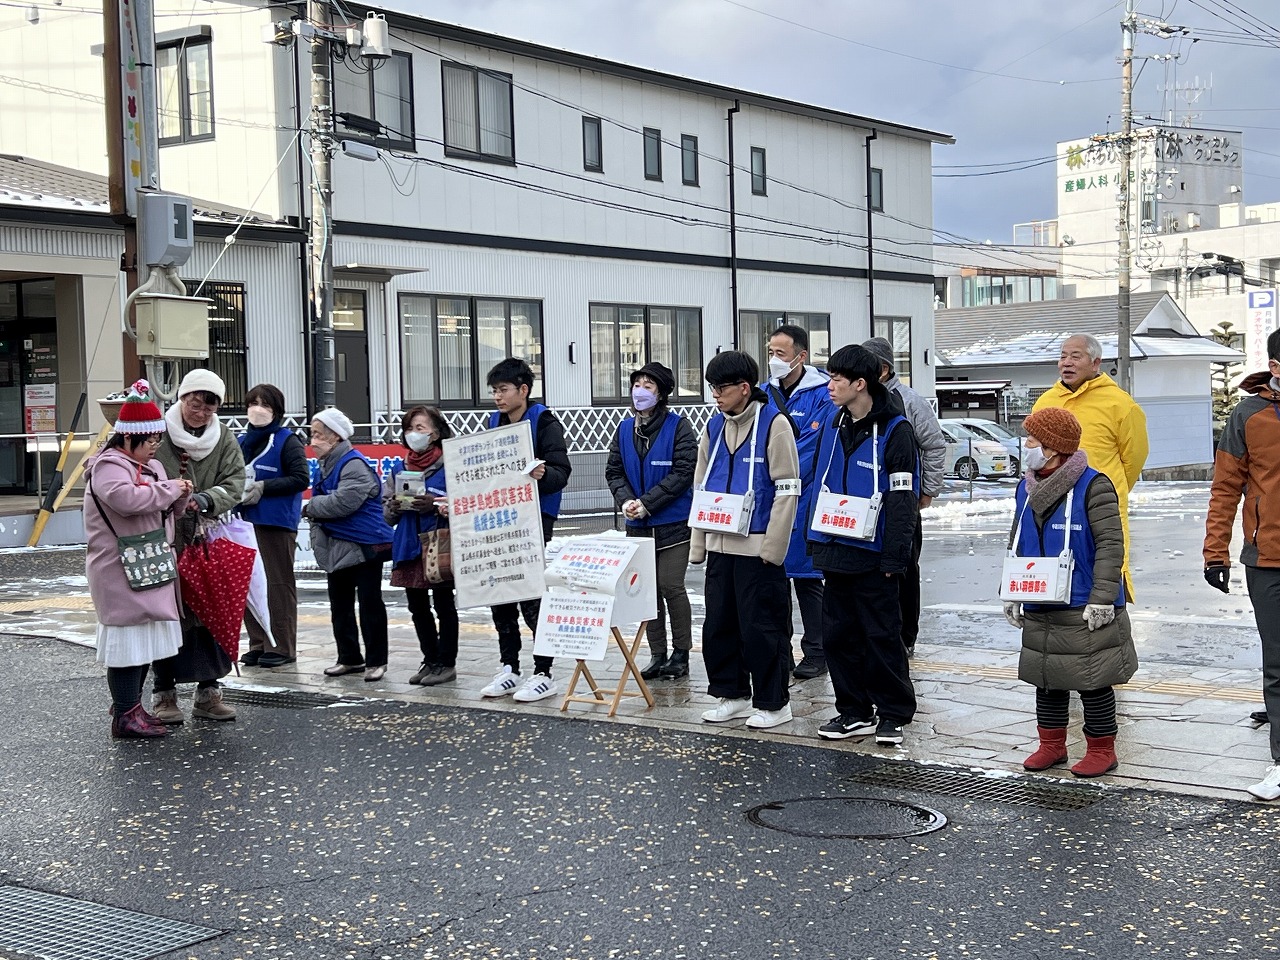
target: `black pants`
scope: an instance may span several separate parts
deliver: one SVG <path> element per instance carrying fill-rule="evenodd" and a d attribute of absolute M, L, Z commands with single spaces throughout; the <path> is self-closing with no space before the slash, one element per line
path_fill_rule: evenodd
<path fill-rule="evenodd" d="M 794 589 L 799 608 L 803 630 L 801 645 L 803 658 L 821 663 L 825 660 L 825 652 L 823 646 L 823 635 L 822 616 L 824 583 L 820 577 L 812 578 L 794 578 L 789 582 Z"/>
<path fill-rule="evenodd" d="M 520 659 L 521 645 L 520 622 L 521 616 L 535 639 L 540 611 L 540 598 L 492 606 L 490 610 L 498 636 L 501 663 L 511 667 L 514 673 L 520 673 Z M 551 657 L 535 656 L 533 660 L 535 673 L 551 676 L 553 661 Z M 544 544 L 551 539 L 556 518 L 544 513 L 542 517 Z"/>
<path fill-rule="evenodd" d="M 455 667 L 458 652 L 459 624 L 452 582 L 435 585 L 428 589 L 406 588 L 406 598 L 424 662 L 432 665 Z M 432 611 L 432 600 L 436 611 L 434 617 Z"/>
<path fill-rule="evenodd" d="M 332 622 L 339 663 L 353 665 L 363 663 L 370 667 L 385 666 L 388 660 L 388 625 L 386 609 L 382 596 L 383 561 L 371 560 L 329 573 L 327 579 Z M 362 656 L 360 640 L 363 633 L 365 652 Z M 356 609 L 359 605 L 358 626 Z"/>
<path fill-rule="evenodd" d="M 709 680 L 708 691 L 711 696 L 732 699 L 750 698 L 758 710 L 779 710 L 790 701 L 787 686 L 790 657 L 789 587 L 784 568 L 764 563 L 760 558 L 709 552 L 705 586 L 705 616 L 702 634 L 703 657 Z"/>
<path fill-rule="evenodd" d="M 1245 570 L 1247 588 L 1253 607 L 1261 644 L 1263 689 L 1264 703 L 1271 722 L 1270 731 L 1270 746 L 1273 762 L 1280 763 L 1280 569 L 1247 566 Z"/>
<path fill-rule="evenodd" d="M 916 701 L 909 675 L 905 649 L 901 640 L 901 626 L 898 590 L 901 577 L 871 571 L 857 574 L 827 573 L 824 595 L 824 638 L 827 662 L 836 697 L 836 709 L 840 715 L 866 719 L 877 713 L 883 721 L 908 723 L 914 717 Z"/>
<path fill-rule="evenodd" d="M 918 637 L 921 608 L 921 578 L 920 561 L 922 550 L 922 526 L 921 519 L 917 510 L 913 539 L 913 547 L 910 566 L 899 577 L 899 602 L 901 621 L 901 641 L 905 648 L 914 648 Z"/>

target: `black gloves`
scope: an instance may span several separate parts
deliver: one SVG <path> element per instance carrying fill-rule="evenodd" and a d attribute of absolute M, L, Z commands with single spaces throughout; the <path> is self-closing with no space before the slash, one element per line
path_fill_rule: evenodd
<path fill-rule="evenodd" d="M 195 494 L 194 498 L 197 502 L 198 508 L 201 513 L 208 513 L 213 507 L 213 500 L 210 494 L 202 492 Z"/>
<path fill-rule="evenodd" d="M 1221 565 L 1212 565 L 1205 568 L 1204 573 L 1204 578 L 1209 585 L 1225 593 L 1229 593 L 1230 571 L 1229 566 Z"/>

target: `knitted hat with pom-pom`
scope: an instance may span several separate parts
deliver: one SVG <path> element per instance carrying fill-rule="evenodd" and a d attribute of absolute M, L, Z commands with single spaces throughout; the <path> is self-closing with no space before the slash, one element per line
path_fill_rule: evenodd
<path fill-rule="evenodd" d="M 144 379 L 140 379 L 129 387 L 128 395 L 120 410 L 114 427 L 115 433 L 128 434 L 163 434 L 166 430 L 166 424 L 158 404 L 152 399 L 149 383 Z"/>

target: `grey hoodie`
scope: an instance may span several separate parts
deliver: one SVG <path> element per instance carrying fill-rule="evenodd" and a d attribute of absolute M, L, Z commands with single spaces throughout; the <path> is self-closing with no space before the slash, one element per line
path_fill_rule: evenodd
<path fill-rule="evenodd" d="M 895 372 L 884 384 L 887 390 L 897 395 L 902 402 L 907 420 L 911 423 L 919 449 L 921 469 L 921 495 L 935 497 L 942 492 L 946 453 L 946 442 L 937 417 L 926 399 L 910 387 L 902 384 Z"/>

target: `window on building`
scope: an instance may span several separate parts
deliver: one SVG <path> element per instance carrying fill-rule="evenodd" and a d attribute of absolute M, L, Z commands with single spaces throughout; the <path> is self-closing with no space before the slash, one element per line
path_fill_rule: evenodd
<path fill-rule="evenodd" d="M 869 186 L 870 210 L 877 212 L 883 212 L 884 208 L 883 189 L 883 170 L 879 168 L 871 168 Z"/>
<path fill-rule="evenodd" d="M 156 50 L 156 71 L 159 123 L 159 143 L 165 145 L 205 140 L 214 138 L 214 122 L 211 62 L 211 40 L 207 37 L 196 37 L 158 46 Z"/>
<path fill-rule="evenodd" d="M 602 133 L 601 120 L 597 118 L 584 116 L 582 120 L 583 130 L 583 156 L 584 170 L 592 172 L 603 172 L 602 155 Z"/>
<path fill-rule="evenodd" d="M 699 402 L 703 399 L 702 381 L 701 310 L 696 308 L 662 306 L 593 304 L 589 308 L 591 340 L 592 395 L 594 403 L 623 405 L 630 402 L 630 373 L 649 362 L 658 361 L 671 368 L 675 375 L 676 385 L 671 402 Z"/>
<path fill-rule="evenodd" d="M 751 183 L 752 193 L 756 195 L 767 195 L 766 158 L 765 148 L 760 147 L 751 147 Z"/>
<path fill-rule="evenodd" d="M 699 186 L 699 178 L 698 137 L 686 134 L 681 136 L 682 182 L 686 185 Z"/>
<path fill-rule="evenodd" d="M 1260 278 L 1266 286 L 1276 286 L 1280 281 L 1280 259 L 1274 258 L 1260 260 L 1259 265 Z"/>
<path fill-rule="evenodd" d="M 209 356 L 203 360 L 184 360 L 178 362 L 178 376 L 184 376 L 192 369 L 205 368 L 217 373 L 226 386 L 226 395 L 220 409 L 232 414 L 245 413 L 245 395 L 248 389 L 247 374 L 246 289 L 243 283 L 212 281 L 184 280 L 188 295 L 206 298 L 212 301 L 209 308 Z"/>
<path fill-rule="evenodd" d="M 442 67 L 445 149 L 447 155 L 514 163 L 514 139 L 512 85 L 511 76 L 455 63 L 443 62 Z"/>
<path fill-rule="evenodd" d="M 402 400 L 406 404 L 428 402 L 455 408 L 489 406 L 489 390 L 483 379 L 498 361 L 510 356 L 525 359 L 535 373 L 531 398 L 543 397 L 542 302 L 423 294 L 400 294 Z"/>
<path fill-rule="evenodd" d="M 873 324 L 873 336 L 883 337 L 892 345 L 895 361 L 895 370 L 900 380 L 908 386 L 911 381 L 911 317 L 875 317 Z"/>
<path fill-rule="evenodd" d="M 643 132 L 644 152 L 644 175 L 647 180 L 662 181 L 661 152 L 661 133 L 659 129 L 646 127 Z"/>
<path fill-rule="evenodd" d="M 1006 276 L 998 275 L 971 275 L 962 278 L 962 292 L 963 306 L 968 307 L 1010 303 L 1035 302 L 1045 300 L 1054 300 L 1060 298 L 1060 281 L 1056 276 L 1019 274 Z"/>
<path fill-rule="evenodd" d="M 336 122 L 347 138 L 364 136 L 380 145 L 412 150 L 415 144 L 413 98 L 412 58 L 408 53 L 393 52 L 392 56 L 371 70 L 356 58 L 348 58 L 334 63 L 334 99 Z M 380 124 L 381 130 L 371 137 L 360 127 L 345 124 L 341 117 L 342 113 Z"/>
<path fill-rule="evenodd" d="M 809 335 L 809 364 L 824 368 L 830 356 L 830 314 L 820 313 L 752 309 L 739 312 L 739 348 L 752 356 L 760 367 L 762 380 L 767 372 L 767 343 L 770 336 L 777 327 L 787 324 L 798 326 Z"/>

